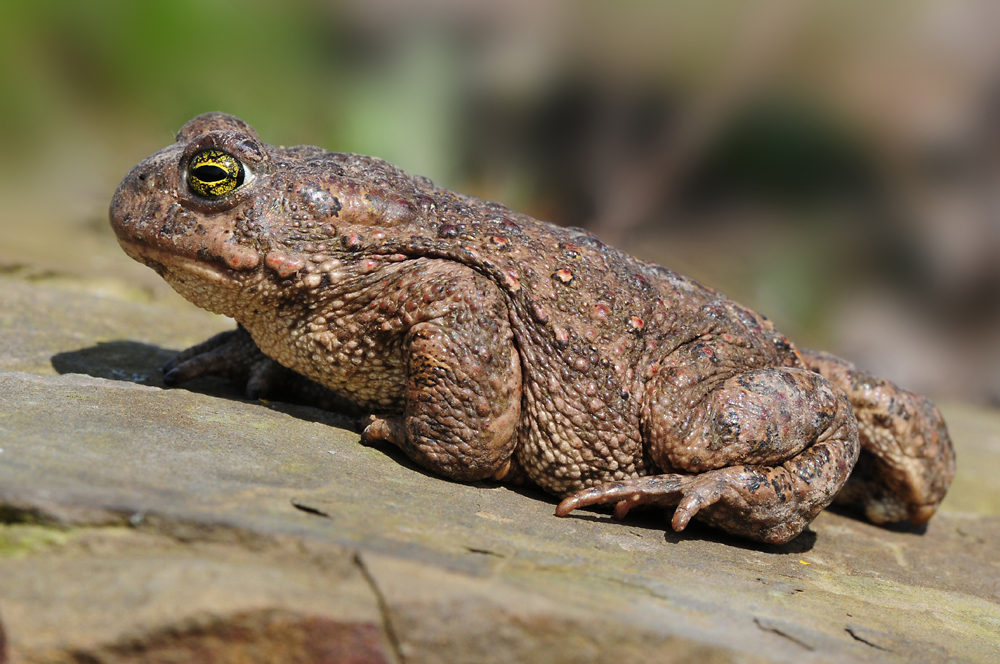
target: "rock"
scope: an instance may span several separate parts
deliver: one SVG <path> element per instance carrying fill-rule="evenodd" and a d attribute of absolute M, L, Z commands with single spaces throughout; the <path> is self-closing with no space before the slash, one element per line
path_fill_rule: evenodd
<path fill-rule="evenodd" d="M 174 537 L 127 527 L 62 529 L 51 539 L 41 526 L 7 526 L 6 541 L 19 541 L 23 555 L 7 555 L 0 562 L 0 592 L 11 636 L 11 651 L 30 661 L 58 661 L 68 652 L 81 661 L 120 662 L 147 661 L 234 661 L 305 662 L 328 661 L 391 662 L 391 647 L 382 635 L 381 611 L 351 552 L 338 547 L 302 545 L 298 540 L 257 538 L 251 547 L 204 541 L 181 543 Z M 322 659 L 321 653 L 341 653 L 336 659 Z"/>
<path fill-rule="evenodd" d="M 72 372 L 87 373 L 116 380 L 161 385 L 158 366 L 172 355 L 163 345 L 183 346 L 199 342 L 207 336 L 234 327 L 228 320 L 191 307 L 178 310 L 171 306 L 99 296 L 68 290 L 38 287 L 20 280 L 0 279 L 0 371 L 26 371 L 47 375 Z"/>
<path fill-rule="evenodd" d="M 490 484 L 459 485 L 428 475 L 393 450 L 363 447 L 342 417 L 304 406 L 247 401 L 220 380 L 164 391 L 156 367 L 175 350 L 228 326 L 212 317 L 163 305 L 42 288 L 21 281 L 0 280 L 0 608 L 11 661 L 130 661 L 666 662 L 992 661 L 1000 635 L 1000 576 L 994 572 L 1000 527 L 1000 414 L 964 406 L 944 408 L 959 452 L 959 475 L 942 511 L 925 529 L 883 529 L 842 513 L 824 512 L 804 535 L 783 547 L 750 545 L 697 525 L 682 534 L 673 533 L 660 512 L 633 513 L 621 524 L 600 511 L 556 519 L 553 499 L 541 493 Z"/>

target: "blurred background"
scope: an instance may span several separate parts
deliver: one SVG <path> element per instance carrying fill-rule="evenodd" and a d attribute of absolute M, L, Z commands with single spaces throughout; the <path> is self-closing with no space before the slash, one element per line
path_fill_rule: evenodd
<path fill-rule="evenodd" d="M 131 261 L 118 248 L 105 219 L 115 185 L 133 164 L 171 141 L 177 129 L 197 113 L 218 109 L 247 119 L 267 142 L 374 154 L 459 191 L 498 201 L 555 223 L 588 227 L 608 242 L 697 278 L 765 314 L 800 345 L 828 348 L 910 388 L 946 398 L 1000 405 L 1000 5 L 990 0 L 852 0 L 668 1 L 252 0 L 7 0 L 0 4 L 0 273 L 69 288 L 85 285 L 116 298 L 176 299 L 153 272 Z"/>

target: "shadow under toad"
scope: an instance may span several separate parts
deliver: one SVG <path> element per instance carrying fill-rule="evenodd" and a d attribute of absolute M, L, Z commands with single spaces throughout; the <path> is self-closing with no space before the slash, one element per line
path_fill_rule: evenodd
<path fill-rule="evenodd" d="M 662 533 L 665 541 L 671 545 L 691 540 L 699 540 L 736 548 L 780 555 L 807 553 L 814 548 L 816 541 L 816 533 L 807 527 L 799 536 L 784 544 L 770 544 L 748 540 L 729 535 L 721 530 L 711 527 L 693 519 L 682 532 L 674 532 L 671 527 L 672 508 L 642 506 L 632 509 L 622 521 L 616 520 L 611 513 L 611 508 L 596 507 L 577 510 L 569 514 L 566 518 L 602 523 L 610 527 L 621 525 Z"/>
<path fill-rule="evenodd" d="M 299 419 L 336 427 L 359 433 L 358 412 L 351 412 L 345 402 L 327 389 L 303 377 L 298 384 L 283 387 L 282 393 L 271 395 L 264 401 L 247 399 L 241 385 L 228 379 L 211 376 L 196 378 L 176 387 L 166 386 L 161 368 L 178 351 L 133 341 L 111 341 L 74 351 L 63 352 L 52 356 L 51 365 L 60 374 L 71 373 L 168 389 L 182 390 L 245 403 L 257 403 Z M 621 523 L 612 518 L 610 508 L 594 507 L 575 511 L 566 517 L 615 527 L 621 524 L 661 533 L 667 543 L 675 544 L 690 540 L 703 540 L 737 548 L 776 554 L 801 554 L 812 549 L 816 540 L 816 534 L 808 529 L 792 541 L 783 545 L 769 545 L 732 537 L 723 532 L 694 521 L 680 534 L 670 528 L 670 510 L 659 508 L 633 509 Z M 376 443 L 371 446 L 406 468 L 430 477 L 439 477 L 415 464 L 395 446 L 387 443 Z M 508 489 L 528 498 L 552 503 L 554 508 L 557 499 L 534 486 L 503 485 Z M 488 489 L 499 487 L 496 482 L 475 482 L 475 486 Z"/>
<path fill-rule="evenodd" d="M 175 387 L 165 385 L 161 367 L 179 351 L 133 341 L 111 341 L 74 351 L 58 353 L 51 357 L 52 367 L 60 374 L 71 373 L 168 389 L 182 390 L 245 403 L 257 403 L 305 421 L 320 423 L 357 432 L 356 420 L 357 414 L 338 409 L 336 405 L 343 402 L 327 389 L 304 378 L 298 383 L 286 386 L 264 400 L 252 400 L 247 398 L 241 385 L 223 377 L 209 376 L 196 378 Z"/>
<path fill-rule="evenodd" d="M 841 505 L 831 505 L 825 509 L 832 513 L 861 522 L 866 523 L 890 532 L 918 535 L 924 535 L 928 528 L 928 523 L 917 525 L 905 521 L 876 524 L 870 521 L 865 517 L 864 512 L 860 507 Z"/>
<path fill-rule="evenodd" d="M 362 430 L 359 420 L 360 413 L 347 402 L 326 388 L 301 376 L 294 382 L 284 385 L 265 399 L 254 400 L 247 397 L 241 384 L 226 378 L 215 376 L 204 376 L 187 381 L 179 386 L 169 386 L 164 383 L 161 367 L 180 351 L 134 341 L 99 342 L 93 346 L 74 351 L 58 353 L 51 357 L 52 367 L 60 374 L 76 373 L 104 379 L 128 382 L 171 390 L 182 390 L 239 402 L 256 404 L 301 420 L 330 426 L 358 433 Z M 438 477 L 418 466 L 396 447 L 388 443 L 377 442 L 370 445 L 403 466 L 429 477 Z"/>

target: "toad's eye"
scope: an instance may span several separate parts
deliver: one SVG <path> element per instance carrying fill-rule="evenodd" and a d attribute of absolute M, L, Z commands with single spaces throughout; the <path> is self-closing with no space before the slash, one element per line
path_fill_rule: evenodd
<path fill-rule="evenodd" d="M 194 155 L 188 165 L 188 185 L 194 193 L 204 198 L 215 199 L 225 196 L 245 183 L 247 172 L 241 161 L 227 153 L 219 150 L 205 150 Z"/>

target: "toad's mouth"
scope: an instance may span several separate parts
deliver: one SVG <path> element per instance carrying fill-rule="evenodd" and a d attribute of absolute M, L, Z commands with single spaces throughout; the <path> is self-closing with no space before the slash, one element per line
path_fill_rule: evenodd
<path fill-rule="evenodd" d="M 202 280 L 219 285 L 233 285 L 237 284 L 236 271 L 217 262 L 187 256 L 126 239 L 118 238 L 119 244 L 127 255 L 153 269 L 161 276 L 171 282 L 170 275 L 177 272 L 184 273 Z"/>

